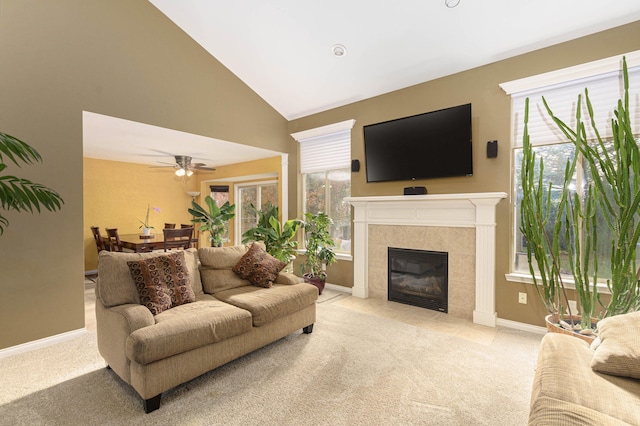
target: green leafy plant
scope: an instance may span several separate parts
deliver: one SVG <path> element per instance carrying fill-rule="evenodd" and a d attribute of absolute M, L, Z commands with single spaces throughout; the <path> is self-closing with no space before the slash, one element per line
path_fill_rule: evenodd
<path fill-rule="evenodd" d="M 613 140 L 603 140 L 596 128 L 592 105 L 586 88 L 584 96 L 587 107 L 588 121 L 596 136 L 596 141 L 588 143 L 585 122 L 582 117 L 581 104 L 582 96 L 578 97 L 575 131 L 555 116 L 543 97 L 545 108 L 557 127 L 576 148 L 574 156 L 567 161 L 562 190 L 556 213 L 552 215 L 551 183 L 545 185 L 543 177 L 544 164 L 541 158 L 538 162 L 531 146 L 527 127 L 528 117 L 528 101 L 525 108 L 525 120 L 522 177 L 521 230 L 527 241 L 527 253 L 531 275 L 540 297 L 551 314 L 562 316 L 564 306 L 570 309 L 560 264 L 562 256 L 567 257 L 580 306 L 583 328 L 592 328 L 592 318 L 601 318 L 640 310 L 640 284 L 636 259 L 637 244 L 640 237 L 640 151 L 632 131 L 629 110 L 628 75 L 626 59 L 623 60 L 624 99 L 618 101 L 611 124 Z M 596 216 L 599 209 L 611 233 L 609 266 L 612 276 L 605 281 L 611 296 L 607 303 L 598 291 L 598 264 L 597 260 L 598 224 Z M 591 180 L 581 201 L 578 194 L 571 194 L 569 188 L 579 157 L 588 165 Z M 559 245 L 562 238 L 572 242 L 574 249 L 564 254 Z M 547 232 L 549 222 L 552 226 L 553 232 Z"/>
<path fill-rule="evenodd" d="M 210 196 L 206 196 L 205 201 L 208 211 L 193 200 L 192 207 L 187 210 L 193 216 L 192 223 L 199 224 L 199 231 L 205 231 L 209 232 L 211 245 L 213 247 L 218 247 L 222 246 L 222 237 L 225 232 L 225 226 L 228 221 L 235 217 L 235 205 L 231 204 L 227 201 L 222 206 L 218 207 L 216 202 Z"/>
<path fill-rule="evenodd" d="M 329 228 L 333 222 L 326 213 L 322 212 L 315 214 L 307 212 L 304 215 L 305 220 L 303 224 L 305 235 L 305 255 L 306 259 L 302 265 L 302 271 L 304 275 L 313 278 L 317 278 L 326 279 L 326 273 L 324 270 L 324 266 L 332 264 L 337 260 L 334 249 L 335 243 L 329 232 Z"/>
<path fill-rule="evenodd" d="M 26 179 L 10 175 L 0 176 L 0 208 L 7 211 L 12 210 L 19 211 L 40 212 L 42 207 L 49 211 L 58 211 L 64 202 L 60 195 L 55 191 L 45 186 Z M 7 167 L 4 159 L 7 159 L 20 168 L 20 163 L 31 164 L 42 161 L 41 155 L 32 147 L 13 136 L 0 132 L 0 173 L 4 172 Z M 0 215 L 0 235 L 2 235 L 9 222 L 4 216 Z"/>
<path fill-rule="evenodd" d="M 283 262 L 288 263 L 295 258 L 296 250 L 298 246 L 298 242 L 294 239 L 297 231 L 302 224 L 302 221 L 295 219 L 286 220 L 282 225 L 278 218 L 278 207 L 269 202 L 262 210 L 258 210 L 252 203 L 249 208 L 258 215 L 258 220 L 255 227 L 248 230 L 244 233 L 242 242 L 246 243 L 250 241 L 260 241 L 264 242 L 266 250 L 269 254 Z"/>

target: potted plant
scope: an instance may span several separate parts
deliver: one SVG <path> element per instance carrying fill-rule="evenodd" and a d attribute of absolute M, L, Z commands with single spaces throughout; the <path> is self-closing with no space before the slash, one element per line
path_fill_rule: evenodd
<path fill-rule="evenodd" d="M 335 244 L 329 232 L 329 228 L 333 221 L 325 212 L 314 213 L 306 212 L 304 214 L 305 220 L 303 225 L 305 236 L 305 260 L 302 266 L 303 277 L 305 281 L 317 286 L 321 295 L 325 285 L 326 277 L 325 267 L 337 261 L 334 250 Z"/>
<path fill-rule="evenodd" d="M 268 202 L 263 209 L 259 211 L 252 203 L 249 208 L 256 213 L 258 217 L 256 226 L 248 230 L 242 235 L 244 244 L 250 241 L 261 241 L 265 244 L 265 248 L 268 253 L 275 258 L 285 263 L 289 264 L 295 257 L 298 242 L 294 239 L 297 231 L 302 224 L 302 221 L 295 219 L 286 220 L 282 225 L 278 218 L 278 207 Z"/>
<path fill-rule="evenodd" d="M 235 205 L 231 204 L 227 201 L 222 206 L 218 207 L 217 203 L 210 196 L 206 196 L 205 201 L 208 211 L 193 200 L 192 201 L 192 207 L 187 210 L 193 217 L 191 222 L 195 224 L 200 224 L 199 231 L 205 231 L 209 232 L 210 236 L 211 247 L 222 247 L 222 237 L 225 232 L 225 226 L 227 222 L 235 216 Z"/>
<path fill-rule="evenodd" d="M 10 175 L 0 176 L 0 209 L 4 210 L 27 211 L 33 213 L 34 209 L 40 213 L 40 205 L 51 212 L 59 210 L 64 202 L 60 195 L 55 191 L 40 184 L 32 182 L 26 179 Z M 8 167 L 4 162 L 6 158 L 20 168 L 20 162 L 29 164 L 42 161 L 42 157 L 34 148 L 22 141 L 10 135 L 0 132 L 0 173 Z M 0 215 L 0 236 L 9 223 L 6 218 Z"/>
<path fill-rule="evenodd" d="M 640 151 L 632 133 L 630 122 L 627 65 L 623 59 L 623 76 L 625 84 L 624 100 L 619 101 L 612 120 L 613 142 L 603 141 L 595 128 L 596 142 L 587 142 L 585 124 L 581 116 L 581 95 L 578 99 L 575 131 L 554 115 L 548 104 L 544 101 L 547 112 L 557 127 L 575 147 L 575 155 L 566 162 L 562 187 L 553 197 L 551 183 L 543 180 L 544 162 L 537 159 L 530 142 L 527 126 L 528 118 L 528 100 L 525 107 L 525 120 L 521 186 L 523 197 L 521 204 L 521 231 L 525 238 L 530 272 L 537 291 L 550 314 L 547 318 L 565 328 L 584 334 L 593 334 L 599 318 L 640 310 L 640 284 L 636 259 L 636 249 L 640 233 L 640 191 Z M 603 223 L 609 229 L 611 252 L 608 264 L 611 272 L 606 282 L 611 297 L 603 298 L 598 291 L 598 235 Z M 591 181 L 583 193 L 583 200 L 570 189 L 577 163 L 581 159 L 588 167 Z M 580 314 L 572 312 L 565 282 L 567 270 L 573 279 L 576 295 L 581 310 Z M 593 114 L 587 90 L 584 97 L 588 106 L 588 121 L 594 126 Z M 563 241 L 570 241 L 569 249 L 563 248 Z"/>
<path fill-rule="evenodd" d="M 149 217 L 150 213 L 150 210 L 153 210 L 159 213 L 160 212 L 160 208 L 156 207 L 152 208 L 148 205 L 146 213 L 145 220 L 143 221 L 139 220 L 140 224 L 142 225 L 138 228 L 143 230 L 143 234 L 144 236 L 148 236 L 151 234 L 151 230 L 156 228 L 150 225 L 150 221 Z"/>

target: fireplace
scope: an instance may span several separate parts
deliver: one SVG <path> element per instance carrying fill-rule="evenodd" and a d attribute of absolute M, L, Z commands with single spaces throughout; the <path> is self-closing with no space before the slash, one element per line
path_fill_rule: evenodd
<path fill-rule="evenodd" d="M 496 205 L 508 195 L 503 192 L 450 194 L 431 194 L 427 195 L 354 197 L 346 199 L 354 206 L 354 230 L 353 247 L 354 279 L 352 295 L 365 298 L 371 297 L 388 299 L 387 266 L 387 247 L 400 247 L 447 252 L 449 257 L 448 294 L 452 297 L 448 304 L 448 314 L 457 317 L 472 319 L 474 323 L 495 327 L 497 318 L 495 307 L 496 257 Z"/>
<path fill-rule="evenodd" d="M 448 252 L 443 252 L 400 248 L 388 247 L 388 300 L 448 313 Z"/>

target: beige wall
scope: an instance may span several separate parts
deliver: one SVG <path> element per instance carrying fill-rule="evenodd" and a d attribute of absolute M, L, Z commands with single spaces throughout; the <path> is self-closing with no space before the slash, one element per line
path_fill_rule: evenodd
<path fill-rule="evenodd" d="M 288 136 L 286 120 L 149 3 L 145 0 L 58 0 L 54 2 L 34 0 L 1 0 L 0 5 L 0 56 L 3 66 L 0 81 L 0 131 L 14 135 L 34 146 L 44 157 L 43 165 L 18 168 L 9 166 L 7 172 L 48 185 L 60 192 L 66 203 L 61 212 L 30 215 L 11 212 L 5 215 L 10 223 L 0 242 L 0 349 L 81 328 L 84 324 L 83 285 L 85 234 L 91 224 L 83 222 L 83 177 L 82 110 L 269 149 L 290 154 L 290 181 L 295 182 L 296 146 Z M 127 185 L 136 185 L 131 179 Z"/>
<path fill-rule="evenodd" d="M 640 49 L 640 21 L 632 24 L 594 35 L 422 84 L 289 122 L 289 133 L 297 132 L 349 119 L 356 119 L 352 134 L 352 158 L 360 160 L 363 166 L 359 172 L 352 174 L 352 196 L 401 195 L 404 187 L 414 184 L 409 182 L 366 183 L 362 126 L 466 103 L 472 103 L 473 165 L 475 174 L 471 177 L 451 178 L 416 181 L 415 185 L 425 185 L 431 194 L 502 191 L 509 194 L 509 198 L 499 204 L 497 214 L 497 242 L 496 307 L 499 318 L 543 326 L 543 308 L 533 286 L 507 282 L 504 277 L 510 266 L 511 204 L 510 99 L 499 87 L 500 83 L 623 53 Z M 486 158 L 486 143 L 490 140 L 499 140 L 499 158 L 491 159 Z M 517 304 L 518 292 L 528 292 L 529 305 Z M 342 277 L 330 273 L 330 281 L 349 282 L 349 276 Z"/>

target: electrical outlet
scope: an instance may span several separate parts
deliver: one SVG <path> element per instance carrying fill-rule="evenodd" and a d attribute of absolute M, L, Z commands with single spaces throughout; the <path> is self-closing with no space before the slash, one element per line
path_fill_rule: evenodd
<path fill-rule="evenodd" d="M 518 302 L 521 304 L 527 304 L 527 294 L 523 292 L 519 292 Z"/>

